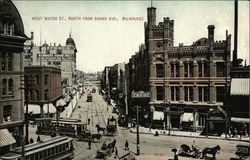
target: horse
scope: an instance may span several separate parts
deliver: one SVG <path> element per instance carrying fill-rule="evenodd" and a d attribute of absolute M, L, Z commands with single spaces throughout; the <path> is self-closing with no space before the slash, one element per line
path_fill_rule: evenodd
<path fill-rule="evenodd" d="M 92 139 L 94 139 L 92 140 L 97 139 L 97 140 L 99 143 L 102 136 L 101 134 L 92 134 Z"/>
<path fill-rule="evenodd" d="M 187 155 L 191 150 L 189 146 L 185 144 L 182 144 L 181 146 L 178 154 L 181 155 Z"/>
<path fill-rule="evenodd" d="M 104 134 L 104 132 L 106 129 L 107 128 L 101 127 L 100 126 L 98 123 L 96 126 L 98 134 L 101 130 Z"/>
<path fill-rule="evenodd" d="M 215 158 L 217 151 L 221 149 L 219 145 L 216 146 L 212 148 L 207 148 L 203 149 L 202 154 L 202 158 L 206 157 L 206 154 L 212 154 L 213 155 L 213 159 L 215 159 Z"/>
<path fill-rule="evenodd" d="M 116 144 L 116 140 L 114 140 L 114 141 L 108 144 L 107 147 L 108 148 L 112 150 L 113 153 L 114 151 L 114 149 Z"/>

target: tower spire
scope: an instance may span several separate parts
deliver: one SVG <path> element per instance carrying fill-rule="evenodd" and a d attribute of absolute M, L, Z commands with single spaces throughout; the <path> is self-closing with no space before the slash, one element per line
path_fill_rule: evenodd
<path fill-rule="evenodd" d="M 151 9 L 153 6 L 153 0 L 151 0 Z"/>

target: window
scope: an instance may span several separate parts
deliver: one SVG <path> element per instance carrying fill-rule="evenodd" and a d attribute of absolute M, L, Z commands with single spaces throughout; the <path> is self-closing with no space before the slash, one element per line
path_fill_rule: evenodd
<path fill-rule="evenodd" d="M 162 64 L 156 64 L 156 69 L 157 77 L 163 77 L 164 75 L 164 65 Z"/>
<path fill-rule="evenodd" d="M 216 65 L 216 69 L 217 77 L 224 77 L 225 75 L 224 69 L 225 65 L 224 67 L 224 62 L 217 62 Z"/>
<path fill-rule="evenodd" d="M 171 87 L 171 101 L 179 101 L 180 97 L 180 94 L 179 87 L 175 86 L 176 87 Z"/>
<path fill-rule="evenodd" d="M 198 125 L 201 126 L 205 126 L 205 123 L 206 115 L 203 114 L 199 114 L 199 118 Z"/>
<path fill-rule="evenodd" d="M 45 85 L 49 84 L 48 83 L 48 75 L 45 75 L 44 82 Z"/>
<path fill-rule="evenodd" d="M 164 91 L 162 86 L 157 86 L 156 88 L 157 92 L 157 96 L 156 99 L 159 100 L 163 100 L 163 97 L 164 93 L 163 95 Z"/>
<path fill-rule="evenodd" d="M 202 70 L 204 69 L 202 68 L 203 66 L 201 62 L 199 62 L 198 65 L 198 73 L 199 71 L 198 75 L 199 77 L 203 77 Z"/>
<path fill-rule="evenodd" d="M 8 95 L 14 95 L 14 84 L 13 79 L 9 79 L 8 82 Z"/>
<path fill-rule="evenodd" d="M 34 100 L 33 90 L 30 90 L 30 100 Z"/>
<path fill-rule="evenodd" d="M 47 88 L 44 92 L 44 99 L 47 100 L 48 100 L 48 90 Z"/>
<path fill-rule="evenodd" d="M 8 71 L 12 71 L 13 64 L 12 59 L 12 54 L 8 53 L 10 54 L 7 54 L 7 59 Z"/>
<path fill-rule="evenodd" d="M 208 70 L 209 72 L 208 67 L 208 63 L 204 63 L 204 77 L 208 77 Z"/>
<path fill-rule="evenodd" d="M 193 87 L 191 86 L 187 87 L 189 86 L 185 86 L 184 88 L 185 100 L 186 101 L 193 101 Z"/>
<path fill-rule="evenodd" d="M 4 71 L 6 70 L 6 55 L 8 54 L 4 53 L 1 53 L 1 70 Z"/>
<path fill-rule="evenodd" d="M 217 102 L 223 102 L 224 100 L 224 87 L 216 87 L 216 92 Z"/>
<path fill-rule="evenodd" d="M 40 84 L 40 80 L 39 75 L 34 76 L 36 77 L 36 84 L 39 85 Z"/>
<path fill-rule="evenodd" d="M 36 100 L 40 100 L 40 95 L 38 90 L 35 90 L 36 96 Z"/>
<path fill-rule="evenodd" d="M 186 63 L 184 63 L 184 77 L 188 77 L 188 64 Z"/>
<path fill-rule="evenodd" d="M 6 122 L 11 121 L 11 117 L 12 113 L 11 115 L 12 111 L 12 105 L 5 105 L 3 108 L 3 114 L 4 122 Z"/>
<path fill-rule="evenodd" d="M 192 62 L 190 63 L 189 64 L 189 77 L 193 77 L 194 74 L 193 73 L 194 67 Z"/>
<path fill-rule="evenodd" d="M 175 77 L 175 64 L 172 64 L 170 65 L 171 69 L 171 77 Z"/>
<path fill-rule="evenodd" d="M 3 79 L 2 82 L 2 95 L 7 95 L 7 79 Z"/>
<path fill-rule="evenodd" d="M 179 77 L 179 64 L 177 62 L 176 66 L 176 70 L 175 68 L 176 75 L 174 76 Z"/>

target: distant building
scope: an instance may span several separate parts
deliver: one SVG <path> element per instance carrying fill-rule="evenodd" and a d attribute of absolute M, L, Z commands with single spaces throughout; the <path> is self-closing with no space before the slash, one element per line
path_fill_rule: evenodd
<path fill-rule="evenodd" d="M 77 52 L 76 45 L 73 39 L 69 33 L 69 37 L 66 41 L 66 45 L 65 46 L 53 44 L 54 45 L 50 44 L 50 45 L 45 42 L 42 46 L 38 46 L 34 45 L 33 40 L 33 39 L 31 41 L 27 41 L 25 46 L 24 63 L 25 66 L 35 65 L 35 66 L 39 65 L 44 66 L 52 66 L 57 67 L 61 69 L 61 75 L 64 87 L 72 87 L 76 82 L 76 54 Z M 31 34 L 31 38 L 35 38 L 34 37 L 33 31 Z"/>
<path fill-rule="evenodd" d="M 11 145 L 21 145 L 21 137 L 23 132 L 24 118 L 24 112 L 23 108 L 24 104 L 24 78 L 23 57 L 23 53 L 24 43 L 28 37 L 24 33 L 24 28 L 22 20 L 20 15 L 17 9 L 13 3 L 9 0 L 1 0 L 0 3 L 0 118 L 0 155 L 8 151 Z"/>
<path fill-rule="evenodd" d="M 53 103 L 60 98 L 61 98 L 62 94 L 61 79 L 61 69 L 55 67 L 47 66 L 27 66 L 24 68 L 25 72 L 26 81 L 25 85 L 26 93 L 26 103 L 31 104 L 35 104 L 39 106 L 30 106 L 29 109 L 40 106 L 40 113 L 41 117 L 43 117 L 45 113 L 44 112 L 45 107 L 48 107 L 44 105 L 46 104 Z M 48 113 L 50 109 L 51 110 L 55 111 L 55 109 L 54 108 L 48 109 L 46 108 Z"/>

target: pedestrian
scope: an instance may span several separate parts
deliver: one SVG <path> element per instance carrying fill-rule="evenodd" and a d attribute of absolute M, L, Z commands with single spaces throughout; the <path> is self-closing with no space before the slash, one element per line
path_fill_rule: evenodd
<path fill-rule="evenodd" d="M 89 149 L 91 149 L 91 139 L 90 141 L 89 139 L 88 144 Z"/>
<path fill-rule="evenodd" d="M 118 150 L 116 146 L 115 149 L 115 158 L 114 156 L 115 159 L 120 157 L 118 155 Z"/>
<path fill-rule="evenodd" d="M 34 142 L 33 138 L 30 138 L 30 144 L 34 143 Z"/>
<path fill-rule="evenodd" d="M 88 125 L 90 125 L 90 118 L 88 118 Z"/>
<path fill-rule="evenodd" d="M 107 106 L 107 112 L 109 110 Z"/>
<path fill-rule="evenodd" d="M 37 141 L 37 142 L 41 142 L 41 138 L 38 134 Z"/>
<path fill-rule="evenodd" d="M 127 140 L 126 139 L 125 146 L 125 150 L 129 150 L 129 144 Z"/>

